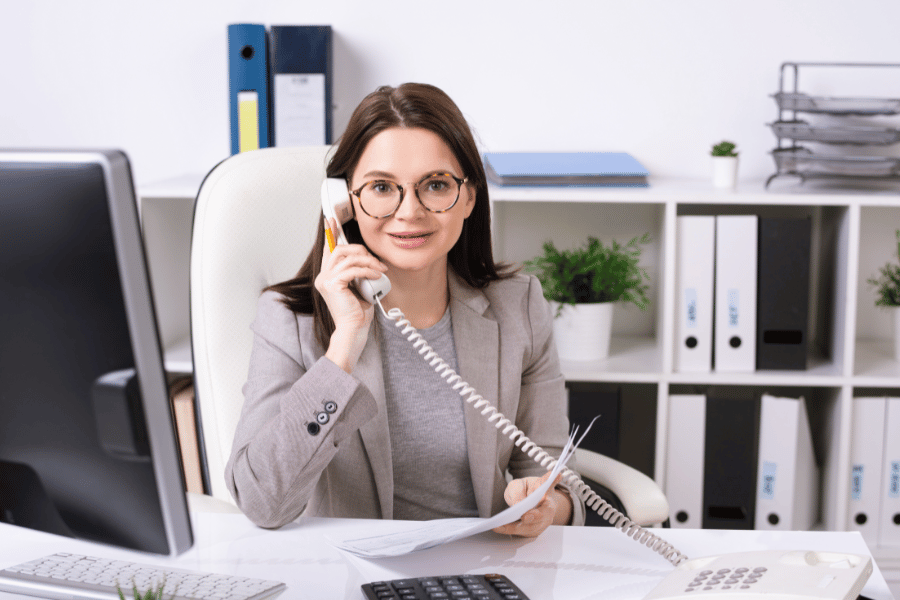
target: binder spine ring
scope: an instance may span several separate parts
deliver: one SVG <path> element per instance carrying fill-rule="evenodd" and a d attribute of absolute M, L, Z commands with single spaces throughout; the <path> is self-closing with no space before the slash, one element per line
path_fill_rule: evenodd
<path fill-rule="evenodd" d="M 381 304 L 380 299 L 376 299 L 379 308 L 385 316 L 394 321 L 396 326 L 418 350 L 423 359 L 457 392 L 492 424 L 533 460 L 550 472 L 558 461 L 532 441 L 494 406 L 480 395 L 453 370 L 431 347 L 400 310 L 395 307 L 386 312 Z M 590 508 L 596 512 L 605 520 L 628 536 L 658 553 L 675 566 L 687 560 L 686 556 L 666 541 L 640 526 L 601 498 L 571 469 L 564 467 L 561 472 L 562 478 Z"/>

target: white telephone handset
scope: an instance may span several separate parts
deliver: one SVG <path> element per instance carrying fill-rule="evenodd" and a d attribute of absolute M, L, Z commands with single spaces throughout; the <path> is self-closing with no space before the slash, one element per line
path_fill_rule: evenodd
<path fill-rule="evenodd" d="M 337 244 L 349 244 L 341 226 L 353 218 L 353 212 L 348 187 L 344 179 L 334 178 L 326 178 L 323 183 L 321 196 L 323 213 L 326 220 L 326 235 L 330 235 L 329 243 L 332 247 Z M 376 304 L 377 299 L 386 295 L 391 289 L 391 284 L 386 275 L 382 274 L 380 278 L 376 280 L 361 278 L 353 279 L 358 292 L 371 304 Z M 330 222 L 334 224 L 334 232 L 329 226 Z"/>

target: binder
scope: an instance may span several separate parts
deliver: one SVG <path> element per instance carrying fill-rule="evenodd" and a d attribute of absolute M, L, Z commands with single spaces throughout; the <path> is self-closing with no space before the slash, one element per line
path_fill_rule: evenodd
<path fill-rule="evenodd" d="M 486 175 L 491 182 L 500 185 L 577 185 L 631 187 L 648 187 L 647 179 L 649 172 L 637 160 L 627 153 L 617 152 L 594 152 L 554 153 L 515 152 L 511 153 L 485 153 L 484 158 Z"/>
<path fill-rule="evenodd" d="M 756 487 L 757 492 L 755 518 L 755 528 L 763 530 L 810 530 L 817 522 L 820 473 L 815 458 L 805 398 L 782 398 L 763 393 L 761 400 L 759 446 Z"/>
<path fill-rule="evenodd" d="M 581 447 L 615 459 L 619 459 L 619 429 L 621 400 L 619 388 L 587 383 L 568 382 L 568 414 L 570 427 L 578 427 L 579 431 L 584 432 L 594 419 L 599 416 L 594 422 L 588 435 L 581 443 Z"/>
<path fill-rule="evenodd" d="M 702 527 L 706 529 L 754 529 L 755 520 L 756 476 L 758 457 L 760 401 L 759 397 L 725 397 L 711 391 L 707 397 L 705 426 L 703 504 Z"/>
<path fill-rule="evenodd" d="M 675 370 L 681 372 L 710 372 L 712 368 L 714 260 L 715 242 L 715 216 L 678 216 L 677 221 L 676 243 L 677 247 L 676 265 L 677 275 Z"/>
<path fill-rule="evenodd" d="M 759 221 L 759 257 L 758 272 L 756 369 L 806 370 L 808 343 L 808 322 L 811 224 L 810 218 L 799 219 L 765 218 L 761 217 Z"/>
<path fill-rule="evenodd" d="M 666 464 L 665 469 L 666 495 L 670 508 L 670 524 L 672 528 L 687 528 L 698 529 L 702 527 L 704 467 L 704 447 L 706 412 L 706 395 L 673 394 L 669 396 L 669 413 L 666 448 Z"/>
<path fill-rule="evenodd" d="M 873 397 L 853 398 L 850 449 L 850 496 L 848 504 L 848 529 L 860 532 L 868 545 L 875 547 L 878 543 L 879 531 L 879 505 L 883 460 L 886 399 Z"/>
<path fill-rule="evenodd" d="M 900 548 L 900 434 L 900 398 L 889 398 L 886 402 L 886 415 L 884 429 L 884 441 L 881 506 L 880 517 L 879 546 Z"/>
<path fill-rule="evenodd" d="M 716 216 L 716 224 L 714 334 L 714 364 L 716 372 L 751 372 L 755 369 L 756 357 L 756 324 L 758 217 L 754 215 Z"/>
<path fill-rule="evenodd" d="M 331 26 L 272 26 L 270 31 L 273 128 L 274 146 L 318 146 L 332 143 L 332 78 L 333 64 L 332 31 Z"/>
<path fill-rule="evenodd" d="M 229 94 L 231 138 L 231 154 L 270 146 L 269 127 L 268 63 L 265 26 L 256 24 L 230 24 L 228 29 Z"/>

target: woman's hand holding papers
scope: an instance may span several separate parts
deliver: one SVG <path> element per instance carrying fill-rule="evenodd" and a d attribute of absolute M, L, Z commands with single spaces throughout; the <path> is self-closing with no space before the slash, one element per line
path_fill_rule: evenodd
<path fill-rule="evenodd" d="M 493 532 L 526 537 L 536 537 L 551 525 L 565 525 L 570 522 L 572 513 L 572 501 L 566 493 L 555 488 L 551 487 L 542 500 L 536 507 L 523 514 L 519 520 L 494 529 Z M 551 471 L 540 477 L 528 477 L 514 480 L 509 483 L 504 494 L 504 499 L 511 506 L 519 502 L 544 483 L 550 477 Z M 560 480 L 561 474 L 556 477 L 555 485 Z"/>

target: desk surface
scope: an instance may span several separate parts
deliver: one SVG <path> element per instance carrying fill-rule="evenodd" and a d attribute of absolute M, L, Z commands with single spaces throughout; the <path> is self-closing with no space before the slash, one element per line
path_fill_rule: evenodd
<path fill-rule="evenodd" d="M 364 582 L 402 577 L 444 574 L 500 572 L 507 575 L 533 599 L 641 599 L 673 568 L 666 560 L 619 532 L 610 528 L 552 527 L 534 541 L 489 533 L 393 559 L 363 560 L 343 553 L 328 545 L 327 536 L 342 531 L 359 532 L 362 525 L 376 529 L 392 527 L 390 522 L 335 519 L 307 519 L 276 531 L 258 529 L 241 514 L 192 513 L 196 545 L 178 558 L 165 558 L 68 539 L 0 524 L 0 568 L 56 552 L 65 551 L 146 563 L 272 579 L 285 582 L 288 588 L 278 599 L 362 599 L 359 587 Z M 862 537 L 857 532 L 775 532 L 666 529 L 655 531 L 691 558 L 742 550 L 781 549 L 814 549 L 869 554 Z M 874 600 L 891 600 L 891 594 L 877 566 L 863 593 Z M 29 597 L 0 593 L 0 600 L 25 599 Z"/>

